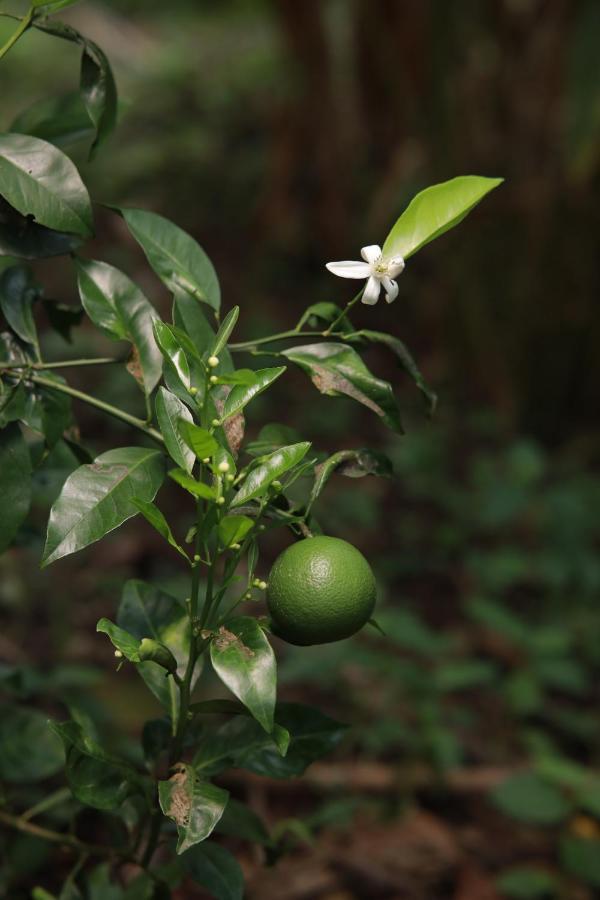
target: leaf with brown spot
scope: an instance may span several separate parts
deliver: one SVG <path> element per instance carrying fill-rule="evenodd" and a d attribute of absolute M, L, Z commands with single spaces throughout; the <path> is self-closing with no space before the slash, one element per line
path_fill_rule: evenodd
<path fill-rule="evenodd" d="M 159 781 L 158 786 L 160 807 L 164 814 L 176 823 L 178 834 L 177 853 L 181 854 L 194 845 L 204 840 L 210 835 L 223 814 L 229 797 L 227 791 L 199 778 L 192 766 L 181 763 L 168 781 Z"/>
<path fill-rule="evenodd" d="M 403 431 L 398 407 L 390 384 L 374 376 L 354 349 L 344 344 L 331 342 L 295 347 L 282 351 L 283 355 L 306 371 L 317 388 L 321 393 L 331 396 L 345 395 L 368 407 L 380 417 L 388 427 L 399 433 Z"/>

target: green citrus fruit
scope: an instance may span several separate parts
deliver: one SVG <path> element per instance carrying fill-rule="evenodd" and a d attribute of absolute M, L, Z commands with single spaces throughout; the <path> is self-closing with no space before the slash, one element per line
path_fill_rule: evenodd
<path fill-rule="evenodd" d="M 325 536 L 317 536 L 302 540 L 286 549 L 275 562 L 269 577 L 267 600 L 274 633 L 292 644 L 305 645 L 326 643 L 347 638 L 363 627 L 372 615 L 376 597 L 376 581 L 369 563 L 355 547 L 341 539 Z"/>

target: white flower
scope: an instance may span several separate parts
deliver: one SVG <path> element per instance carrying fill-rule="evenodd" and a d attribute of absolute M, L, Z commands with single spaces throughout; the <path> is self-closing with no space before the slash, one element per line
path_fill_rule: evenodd
<path fill-rule="evenodd" d="M 334 274 L 341 277 L 355 279 L 368 279 L 361 299 L 364 304 L 374 305 L 378 300 L 382 286 L 386 293 L 385 299 L 389 303 L 393 302 L 398 295 L 398 286 L 394 278 L 404 270 L 405 262 L 401 256 L 395 256 L 388 259 L 383 257 L 381 248 L 377 245 L 371 245 L 361 249 L 361 255 L 364 261 L 343 261 L 326 263 L 326 268 Z"/>

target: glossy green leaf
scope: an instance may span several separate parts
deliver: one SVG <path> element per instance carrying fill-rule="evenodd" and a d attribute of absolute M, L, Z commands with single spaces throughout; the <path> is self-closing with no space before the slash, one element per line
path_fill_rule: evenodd
<path fill-rule="evenodd" d="M 244 893 L 244 879 L 242 871 L 235 857 L 226 849 L 218 844 L 208 842 L 194 847 L 184 858 L 184 866 L 191 880 L 202 887 L 216 900 L 242 900 Z"/>
<path fill-rule="evenodd" d="M 139 782 L 139 778 L 133 769 L 125 762 L 109 754 L 94 740 L 89 736 L 77 722 L 69 721 L 62 723 L 52 722 L 50 727 L 62 741 L 66 757 L 66 775 L 69 786 L 75 798 L 85 805 L 104 810 L 118 808 Z"/>
<path fill-rule="evenodd" d="M 165 816 L 172 819 L 177 825 L 178 839 L 176 851 L 179 855 L 209 836 L 222 815 L 229 797 L 228 792 L 200 778 L 191 766 L 182 763 L 173 776 L 167 781 L 159 781 L 158 786 L 160 806 Z"/>
<path fill-rule="evenodd" d="M 53 775 L 63 767 L 64 755 L 61 744 L 49 726 L 48 717 L 35 709 L 18 707 L 2 704 L 0 708 L 0 779 L 5 782 L 18 783 L 37 782 Z"/>
<path fill-rule="evenodd" d="M 229 547 L 233 544 L 242 542 L 248 533 L 254 526 L 254 520 L 246 516 L 240 515 L 231 515 L 225 517 L 219 522 L 218 531 L 219 543 L 224 547 Z"/>
<path fill-rule="evenodd" d="M 151 393 L 160 379 L 162 371 L 162 358 L 154 339 L 153 326 L 160 324 L 155 309 L 136 285 L 123 273 L 116 268 L 105 263 L 90 260 L 76 259 L 80 299 L 88 315 L 97 327 L 113 340 L 126 340 L 131 342 L 135 349 L 134 360 L 127 366 L 130 372 L 142 386 L 146 393 Z"/>
<path fill-rule="evenodd" d="M 392 476 L 392 465 L 390 461 L 384 454 L 365 448 L 354 450 L 345 450 L 339 451 L 315 467 L 315 478 L 311 492 L 308 505 L 309 510 L 321 493 L 330 477 L 335 472 L 354 478 L 370 475 L 388 477 Z"/>
<path fill-rule="evenodd" d="M 356 338 L 364 339 L 371 343 L 381 343 L 388 347 L 395 355 L 402 368 L 409 374 L 427 402 L 429 414 L 434 415 L 438 400 L 437 395 L 426 383 L 412 355 L 404 343 L 397 338 L 388 334 L 364 329 L 345 337 L 349 340 Z"/>
<path fill-rule="evenodd" d="M 108 59 L 100 47 L 72 27 L 62 22 L 40 20 L 36 18 L 33 23 L 36 28 L 53 36 L 79 45 L 82 49 L 82 55 L 80 77 L 80 95 L 89 117 L 95 128 L 95 138 L 90 151 L 90 159 L 99 145 L 103 142 L 113 130 L 116 123 L 117 111 L 117 92 L 113 74 Z M 58 0 L 59 4 L 65 0 Z"/>
<path fill-rule="evenodd" d="M 239 306 L 234 306 L 223 320 L 218 330 L 213 347 L 209 355 L 218 356 L 226 345 L 238 319 L 239 315 Z"/>
<path fill-rule="evenodd" d="M 232 507 L 238 506 L 265 493 L 271 483 L 302 460 L 311 446 L 309 442 L 301 442 L 280 448 L 261 460 L 249 473 L 243 481 L 240 489 L 231 502 Z"/>
<path fill-rule="evenodd" d="M 175 336 L 171 327 L 157 319 L 154 323 L 154 334 L 156 342 L 165 360 L 165 376 L 170 369 L 185 391 L 189 392 L 192 385 L 191 382 L 189 362 L 179 340 Z"/>
<path fill-rule="evenodd" d="M 96 631 L 107 635 L 115 648 L 129 661 L 133 663 L 140 663 L 140 639 L 135 637 L 106 618 L 102 618 L 97 622 Z"/>
<path fill-rule="evenodd" d="M 80 79 L 80 91 L 88 113 L 95 127 L 96 134 L 90 152 L 90 160 L 97 149 L 113 131 L 117 120 L 117 91 L 113 73 L 106 55 L 98 45 L 91 41 L 86 39 L 83 44 Z"/>
<path fill-rule="evenodd" d="M 276 694 L 276 660 L 271 646 L 257 620 L 251 617 L 236 617 L 223 624 L 209 646 L 213 667 L 222 681 L 245 706 L 268 733 L 273 731 Z"/>
<path fill-rule="evenodd" d="M 322 343 L 291 348 L 282 352 L 286 357 L 304 369 L 320 392 L 330 396 L 346 395 L 366 406 L 380 416 L 386 425 L 396 432 L 403 432 L 398 408 L 390 383 L 377 378 L 371 373 L 355 350 L 344 344 L 329 342 Z"/>
<path fill-rule="evenodd" d="M 31 136 L 11 133 L 0 134 L 0 195 L 23 216 L 31 216 L 37 224 L 59 231 L 89 237 L 92 233 L 92 212 L 89 196 L 76 168 L 69 158 L 51 144 Z"/>
<path fill-rule="evenodd" d="M 220 307 L 220 289 L 216 273 L 210 259 L 195 240 L 180 228 L 158 214 L 142 210 L 121 208 L 120 211 L 131 233 L 142 248 L 150 264 L 158 276 L 172 292 L 182 290 L 218 311 Z"/>
<path fill-rule="evenodd" d="M 40 99 L 18 115 L 11 125 L 10 131 L 34 136 L 47 141 L 61 148 L 70 146 L 75 143 L 93 138 L 95 131 L 82 98 L 78 90 L 71 93 Z"/>
<path fill-rule="evenodd" d="M 177 670 L 180 677 L 184 677 L 189 651 L 189 622 L 186 608 L 179 600 L 152 585 L 136 580 L 130 580 L 125 585 L 117 616 L 117 625 L 140 641 L 147 636 L 162 643 L 171 651 L 177 662 Z M 171 708 L 173 701 L 179 695 L 172 679 L 165 677 L 164 669 L 153 662 L 144 662 L 137 666 L 139 672 L 148 686 L 167 709 Z M 200 670 L 199 664 L 193 677 L 195 682 Z"/>
<path fill-rule="evenodd" d="M 324 322 L 328 324 L 334 322 L 342 313 L 342 309 L 334 303 L 328 302 L 318 302 L 307 307 L 296 327 L 298 331 L 306 324 L 316 328 L 320 322 Z M 352 331 L 352 326 L 350 320 L 344 315 L 336 328 L 336 331 Z"/>
<path fill-rule="evenodd" d="M 239 412 L 257 395 L 263 391 L 286 371 L 286 366 L 257 370 L 254 374 L 254 379 L 253 383 L 245 385 L 238 385 L 232 388 L 225 401 L 220 418 L 224 421 Z"/>
<path fill-rule="evenodd" d="M 248 386 L 254 384 L 256 375 L 255 370 L 249 369 L 239 369 L 218 376 L 218 384 L 231 385 L 231 386 L 240 385 Z"/>
<path fill-rule="evenodd" d="M 178 466 L 190 474 L 196 458 L 192 449 L 186 444 L 179 430 L 179 421 L 183 420 L 189 423 L 193 422 L 192 415 L 184 404 L 171 392 L 160 385 L 155 400 L 155 407 L 158 424 L 164 439 L 166 448 L 170 456 Z"/>
<path fill-rule="evenodd" d="M 216 493 L 215 489 L 204 483 L 199 481 L 182 469 L 173 469 L 168 472 L 169 477 L 194 496 L 200 498 L 211 500 L 216 499 Z"/>
<path fill-rule="evenodd" d="M 33 315 L 33 304 L 41 296 L 41 290 L 28 267 L 22 266 L 10 266 L 1 273 L 0 280 L 0 308 L 10 327 L 24 341 L 33 345 L 37 345 L 37 333 Z"/>
<path fill-rule="evenodd" d="M 510 777 L 495 788 L 491 795 L 494 804 L 505 814 L 518 820 L 541 825 L 551 825 L 561 822 L 570 814 L 571 807 L 560 790 L 533 773 L 523 772 Z"/>
<path fill-rule="evenodd" d="M 474 176 L 460 176 L 430 187 L 417 194 L 396 222 L 385 240 L 382 250 L 385 257 L 401 256 L 406 260 L 423 246 L 461 222 L 472 209 L 492 190 L 502 183 L 503 179 Z"/>
<path fill-rule="evenodd" d="M 214 345 L 216 338 L 215 332 L 207 320 L 202 305 L 189 294 L 182 290 L 174 291 L 173 316 L 174 325 L 186 333 L 194 344 L 200 354 L 210 354 L 210 350 Z M 219 364 L 214 371 L 217 376 L 234 369 L 231 353 L 224 346 L 219 354 Z"/>
<path fill-rule="evenodd" d="M 13 422 L 0 430 L 0 495 L 2 499 L 2 514 L 0 518 L 0 552 L 4 552 L 10 545 L 29 511 L 32 493 L 31 480 L 31 464 L 30 451 L 18 425 Z"/>
<path fill-rule="evenodd" d="M 60 495 L 51 510 L 42 563 L 45 566 L 98 540 L 136 514 L 137 509 L 131 501 L 134 497 L 149 501 L 153 500 L 164 478 L 164 458 L 160 452 L 151 448 L 117 448 L 102 454 L 92 464 L 81 466 L 66 480 Z"/>
<path fill-rule="evenodd" d="M 340 742 L 348 727 L 336 722 L 316 709 L 300 704 L 281 703 L 276 706 L 275 718 L 278 728 L 289 733 L 290 740 L 286 755 L 282 755 L 276 741 L 269 735 L 252 719 L 237 716 L 218 728 L 205 729 L 199 741 L 194 760 L 195 767 L 210 776 L 233 766 L 246 769 L 267 777 L 286 778 L 300 776 L 310 764 L 333 750 Z"/>
<path fill-rule="evenodd" d="M 212 457 L 219 450 L 219 444 L 210 432 L 206 429 L 184 420 L 177 423 L 179 432 L 186 444 L 194 453 L 199 460 Z"/>
<path fill-rule="evenodd" d="M 179 545 L 174 536 L 171 529 L 162 512 L 154 503 L 137 498 L 133 498 L 132 502 L 146 519 L 167 542 L 185 558 L 189 561 L 188 557 L 183 548 Z"/>
<path fill-rule="evenodd" d="M 29 260 L 52 257 L 72 253 L 80 247 L 84 239 L 80 236 L 50 229 L 38 224 L 32 219 L 20 213 L 9 204 L 0 195 L 0 256 L 6 256 Z"/>

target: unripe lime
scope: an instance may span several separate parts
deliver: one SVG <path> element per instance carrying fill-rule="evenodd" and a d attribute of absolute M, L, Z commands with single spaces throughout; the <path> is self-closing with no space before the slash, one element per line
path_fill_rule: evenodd
<path fill-rule="evenodd" d="M 267 601 L 274 633 L 292 644 L 303 645 L 327 643 L 350 637 L 364 626 L 372 615 L 376 597 L 376 581 L 370 565 L 362 554 L 348 542 L 334 537 L 318 536 L 302 540 L 286 549 L 274 563 L 268 582 Z"/>

